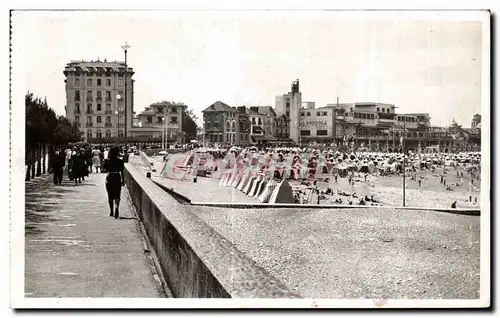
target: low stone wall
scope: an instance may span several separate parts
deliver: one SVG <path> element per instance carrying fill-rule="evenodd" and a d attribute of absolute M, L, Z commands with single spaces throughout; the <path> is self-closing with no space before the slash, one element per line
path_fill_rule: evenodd
<path fill-rule="evenodd" d="M 181 204 L 144 175 L 129 164 L 125 164 L 125 179 L 127 187 L 139 217 L 143 223 L 150 241 L 159 259 L 161 269 L 169 287 L 175 297 L 191 298 L 300 298 L 283 284 L 250 259 L 229 241 L 219 234 L 203 221 L 189 211 L 190 206 Z"/>

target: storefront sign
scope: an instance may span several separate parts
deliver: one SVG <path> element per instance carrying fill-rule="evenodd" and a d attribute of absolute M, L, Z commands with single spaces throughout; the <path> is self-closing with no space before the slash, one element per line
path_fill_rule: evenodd
<path fill-rule="evenodd" d="M 301 120 L 300 123 L 301 128 L 308 127 L 318 127 L 327 126 L 327 121 L 325 120 Z"/>

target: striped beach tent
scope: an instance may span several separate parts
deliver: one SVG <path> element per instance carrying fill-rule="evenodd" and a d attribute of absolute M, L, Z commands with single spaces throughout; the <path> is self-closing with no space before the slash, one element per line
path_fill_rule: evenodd
<path fill-rule="evenodd" d="M 278 183 L 273 179 L 271 179 L 267 184 L 264 190 L 260 196 L 259 196 L 258 200 L 263 203 L 268 203 L 275 188 L 277 187 Z"/>
<path fill-rule="evenodd" d="M 249 174 L 249 172 L 247 171 L 243 171 L 235 186 L 234 187 L 238 189 L 238 188 Z"/>
<path fill-rule="evenodd" d="M 219 186 L 223 186 L 222 185 L 227 177 L 227 172 L 223 173 L 222 174 L 220 180 L 218 184 Z"/>
<path fill-rule="evenodd" d="M 251 175 L 249 171 L 245 173 L 237 187 L 238 190 L 241 191 L 242 191 L 251 177 Z"/>
<path fill-rule="evenodd" d="M 235 178 L 234 179 L 231 183 L 230 186 L 232 187 L 236 187 L 238 183 L 241 179 L 244 173 L 243 171 L 242 171 L 235 174 Z"/>
<path fill-rule="evenodd" d="M 251 189 L 250 190 L 247 194 L 249 197 L 253 197 L 254 196 L 259 185 L 262 181 L 263 180 L 263 176 L 259 175 L 252 185 Z"/>
<path fill-rule="evenodd" d="M 226 187 L 233 174 L 232 172 L 227 172 L 226 177 L 223 182 L 222 185 L 222 186 Z"/>
<path fill-rule="evenodd" d="M 260 195 L 261 195 L 265 188 L 268 182 L 266 178 L 262 178 L 264 179 L 259 183 L 254 195 L 253 198 L 258 199 Z"/>
<path fill-rule="evenodd" d="M 234 170 L 233 169 L 231 177 L 226 185 L 226 186 L 230 187 L 235 180 L 238 176 L 238 173 Z"/>
<path fill-rule="evenodd" d="M 242 191 L 244 192 L 242 193 L 248 194 L 253 184 L 257 178 L 256 176 L 251 176 Z"/>

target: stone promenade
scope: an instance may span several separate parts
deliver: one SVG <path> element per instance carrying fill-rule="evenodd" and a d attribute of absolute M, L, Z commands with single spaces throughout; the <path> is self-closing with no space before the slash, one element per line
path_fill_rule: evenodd
<path fill-rule="evenodd" d="M 105 174 L 91 174 L 81 185 L 75 186 L 73 182 L 69 181 L 65 172 L 63 184 L 56 186 L 51 182 L 52 176 L 42 176 L 38 182 L 31 182 L 26 186 L 25 251 L 25 297 L 140 297 L 151 298 L 166 297 L 154 276 L 154 271 L 144 250 L 143 238 L 138 226 L 133 209 L 128 198 L 128 191 L 124 187 L 120 207 L 121 218 L 115 219 L 110 217 L 105 188 Z"/>

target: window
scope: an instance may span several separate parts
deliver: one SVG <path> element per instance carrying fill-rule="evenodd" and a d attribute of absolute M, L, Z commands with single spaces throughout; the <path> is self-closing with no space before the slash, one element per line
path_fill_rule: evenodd
<path fill-rule="evenodd" d="M 306 115 L 304 114 L 306 113 L 302 112 L 300 114 L 302 117 Z"/>
<path fill-rule="evenodd" d="M 107 101 L 111 101 L 111 91 L 106 91 L 106 99 Z"/>
<path fill-rule="evenodd" d="M 92 113 L 92 104 L 90 103 L 88 104 L 87 105 L 87 113 Z"/>
<path fill-rule="evenodd" d="M 101 123 L 101 116 L 97 116 L 96 118 L 96 122 L 99 123 Z"/>
<path fill-rule="evenodd" d="M 380 112 L 380 107 L 377 107 L 377 112 Z"/>
<path fill-rule="evenodd" d="M 92 123 L 92 117 L 91 116 L 87 116 L 87 123 L 90 124 Z"/>
<path fill-rule="evenodd" d="M 327 136 L 328 134 L 327 130 L 317 130 L 317 136 Z"/>
<path fill-rule="evenodd" d="M 123 98 L 124 98 L 123 90 L 122 92 L 121 89 L 118 93 L 122 99 Z"/>
<path fill-rule="evenodd" d="M 92 79 L 87 79 L 87 86 L 92 86 Z"/>
<path fill-rule="evenodd" d="M 101 99 L 102 97 L 102 92 L 101 91 L 97 91 L 97 99 Z"/>
<path fill-rule="evenodd" d="M 163 116 L 158 116 L 157 119 L 157 124 L 162 124 L 163 122 Z"/>
<path fill-rule="evenodd" d="M 111 86 L 111 79 L 106 79 L 106 86 Z"/>
<path fill-rule="evenodd" d="M 87 138 L 90 139 L 92 138 L 92 132 L 93 131 L 89 130 L 87 132 Z"/>
<path fill-rule="evenodd" d="M 78 122 L 79 124 L 80 120 L 79 116 L 75 116 L 75 122 Z"/>
<path fill-rule="evenodd" d="M 153 121 L 152 116 L 147 116 L 146 119 L 147 124 L 148 123 L 152 123 Z"/>
<path fill-rule="evenodd" d="M 319 111 L 317 111 L 317 116 L 321 116 L 321 112 Z"/>
<path fill-rule="evenodd" d="M 290 116 L 290 112 L 288 111 L 286 111 L 286 116 L 289 117 Z"/>
<path fill-rule="evenodd" d="M 118 83 L 119 86 L 123 86 L 124 85 L 124 81 L 123 78 L 119 78 Z"/>
<path fill-rule="evenodd" d="M 256 125 L 255 117 L 252 117 L 252 125 Z"/>
<path fill-rule="evenodd" d="M 74 85 L 76 86 L 80 86 L 80 79 L 75 79 Z"/>
<path fill-rule="evenodd" d="M 111 123 L 111 116 L 106 116 L 106 123 L 112 124 Z"/>
<path fill-rule="evenodd" d="M 110 112 L 111 110 L 111 105 L 112 104 L 108 103 L 106 105 L 106 112 Z"/>
<path fill-rule="evenodd" d="M 171 119 L 171 123 L 175 123 L 173 124 L 177 123 L 177 117 L 176 116 L 172 116 Z"/>
<path fill-rule="evenodd" d="M 306 112 L 306 116 L 311 116 L 311 114 L 308 110 L 308 112 Z"/>
<path fill-rule="evenodd" d="M 385 108 L 382 108 L 382 112 L 385 112 Z"/>
<path fill-rule="evenodd" d="M 259 117 L 258 120 L 258 125 L 262 125 L 262 118 Z"/>
<path fill-rule="evenodd" d="M 171 108 L 171 113 L 177 113 L 177 107 L 173 107 L 175 108 Z"/>
<path fill-rule="evenodd" d="M 90 89 L 87 93 L 87 97 L 91 99 L 93 94 L 92 95 L 92 91 Z"/>
<path fill-rule="evenodd" d="M 75 113 L 78 113 L 76 114 L 80 113 L 80 105 L 81 104 L 77 103 L 75 105 Z"/>
<path fill-rule="evenodd" d="M 101 79 L 97 79 L 97 86 L 101 86 Z"/>
<path fill-rule="evenodd" d="M 75 92 L 75 101 L 80 101 L 80 91 L 78 90 L 76 91 Z"/>
<path fill-rule="evenodd" d="M 309 136 L 311 135 L 310 130 L 301 130 L 300 132 L 301 136 Z"/>
<path fill-rule="evenodd" d="M 120 138 L 124 136 L 124 134 L 123 130 L 119 130 L 118 133 L 118 137 L 120 137 Z"/>
<path fill-rule="evenodd" d="M 390 113 L 390 109 L 388 107 L 387 109 L 387 113 Z"/>
<path fill-rule="evenodd" d="M 101 131 L 97 131 L 96 133 L 96 137 L 98 138 L 102 138 L 102 134 Z"/>
<path fill-rule="evenodd" d="M 323 116 L 327 116 L 327 112 L 323 112 L 322 114 Z"/>
<path fill-rule="evenodd" d="M 286 108 L 289 109 L 290 107 L 290 103 L 288 102 L 286 102 Z"/>

